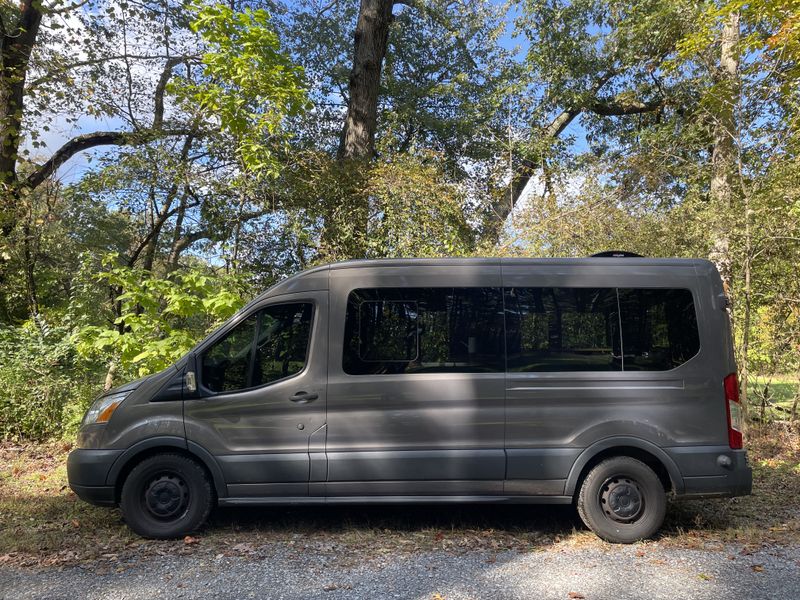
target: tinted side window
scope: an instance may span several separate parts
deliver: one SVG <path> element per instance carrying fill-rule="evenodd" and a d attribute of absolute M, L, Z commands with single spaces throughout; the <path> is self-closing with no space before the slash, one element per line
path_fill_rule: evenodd
<path fill-rule="evenodd" d="M 202 384 L 211 391 L 218 392 L 238 390 L 248 387 L 252 350 L 257 324 L 257 315 L 252 315 L 242 322 L 225 337 L 216 343 L 203 354 L 201 364 Z"/>
<path fill-rule="evenodd" d="M 510 288 L 505 290 L 508 366 L 508 370 L 513 372 L 566 371 L 617 371 L 622 369 L 617 301 L 615 288 Z"/>
<path fill-rule="evenodd" d="M 296 374 L 304 368 L 310 339 L 312 315 L 312 305 L 308 303 L 284 304 L 265 308 L 260 315 L 259 335 L 256 344 L 254 371 L 251 385 L 254 387 L 268 383 Z"/>
<path fill-rule="evenodd" d="M 349 296 L 346 316 L 343 368 L 346 373 L 355 375 L 433 372 L 499 372 L 503 370 L 503 321 L 501 292 L 499 288 L 381 288 L 354 290 Z"/>
<path fill-rule="evenodd" d="M 700 345 L 695 308 L 691 292 L 686 289 L 619 289 L 625 370 L 668 370 L 681 365 L 699 352 Z"/>
<path fill-rule="evenodd" d="M 230 392 L 259 386 L 297 373 L 302 370 L 305 364 L 309 342 L 313 309 L 310 303 L 294 303 L 268 307 L 249 317 L 204 353 L 201 359 L 201 379 L 203 386 L 214 392 Z"/>

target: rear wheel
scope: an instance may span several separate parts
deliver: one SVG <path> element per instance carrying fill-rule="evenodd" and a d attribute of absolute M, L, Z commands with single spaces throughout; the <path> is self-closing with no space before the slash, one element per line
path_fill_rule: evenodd
<path fill-rule="evenodd" d="M 125 521 L 132 530 L 143 537 L 159 539 L 175 538 L 194 532 L 203 525 L 209 515 L 214 499 L 212 487 L 203 468 L 190 458 L 176 454 L 159 454 L 147 458 L 133 468 L 126 479 L 122 488 L 120 507 Z"/>
<path fill-rule="evenodd" d="M 583 522 L 602 539 L 614 543 L 630 543 L 650 537 L 657 532 L 663 523 L 666 510 L 666 494 L 661 482 L 655 472 L 644 463 L 631 457 L 621 456 L 604 460 L 593 468 L 584 480 L 578 495 L 577 508 Z"/>

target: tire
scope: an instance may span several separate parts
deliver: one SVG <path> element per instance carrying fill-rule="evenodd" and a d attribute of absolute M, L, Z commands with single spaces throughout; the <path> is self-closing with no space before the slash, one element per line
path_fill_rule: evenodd
<path fill-rule="evenodd" d="M 145 459 L 134 467 L 126 478 L 122 488 L 120 506 L 124 520 L 134 532 L 145 538 L 166 539 L 181 537 L 196 531 L 204 524 L 211 510 L 215 498 L 213 490 L 204 469 L 192 459 L 176 454 L 158 454 Z"/>
<path fill-rule="evenodd" d="M 648 538 L 655 534 L 663 523 L 666 511 L 666 495 L 663 485 L 654 471 L 644 463 L 631 457 L 619 456 L 603 460 L 589 472 L 580 489 L 577 501 L 578 513 L 585 524 L 603 540 L 613 543 L 629 543 Z"/>

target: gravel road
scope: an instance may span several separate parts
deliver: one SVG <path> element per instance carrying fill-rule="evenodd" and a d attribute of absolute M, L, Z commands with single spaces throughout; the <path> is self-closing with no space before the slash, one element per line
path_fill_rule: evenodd
<path fill-rule="evenodd" d="M 241 599 L 255 598 L 335 600 L 341 598 L 398 599 L 513 599 L 624 598 L 673 600 L 687 598 L 800 598 L 800 547 L 769 547 L 750 552 L 736 546 L 721 546 L 714 550 L 692 550 L 660 547 L 658 543 L 627 546 L 604 546 L 600 548 L 558 547 L 526 553 L 473 551 L 457 554 L 439 551 L 351 560 L 335 546 L 300 547 L 282 544 L 252 550 L 247 556 L 206 555 L 152 557 L 58 569 L 0 569 L 0 596 L 4 599 L 92 599 L 210 598 Z"/>

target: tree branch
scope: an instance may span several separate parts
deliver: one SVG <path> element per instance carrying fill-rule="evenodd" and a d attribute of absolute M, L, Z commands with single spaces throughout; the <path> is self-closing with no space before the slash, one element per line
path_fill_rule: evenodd
<path fill-rule="evenodd" d="M 41 85 L 59 77 L 63 77 L 66 72 L 79 67 L 100 65 L 109 62 L 124 60 L 127 59 L 125 55 L 112 55 L 93 59 L 89 59 L 59 66 L 38 78 L 31 81 L 26 87 L 30 90 L 35 89 Z M 127 58 L 131 60 L 140 60 L 144 61 L 157 60 L 169 60 L 174 58 L 179 61 L 196 59 L 197 57 L 193 55 L 187 55 L 179 57 L 172 57 L 167 55 L 157 54 L 148 55 L 146 54 L 128 54 Z"/>
<path fill-rule="evenodd" d="M 558 138 L 574 119 L 584 112 L 590 112 L 602 116 L 623 116 L 640 114 L 657 111 L 666 104 L 663 98 L 645 102 L 620 96 L 612 98 L 602 98 L 597 96 L 598 92 L 612 79 L 618 74 L 615 70 L 609 70 L 598 78 L 591 91 L 592 97 L 588 102 L 564 110 L 551 120 L 549 124 L 537 130 L 539 137 L 552 140 Z M 506 219 L 513 210 L 531 179 L 536 169 L 541 166 L 538 160 L 522 160 L 514 168 L 509 193 L 490 207 L 490 234 L 498 240 Z"/>
<path fill-rule="evenodd" d="M 33 189 L 40 185 L 68 160 L 76 154 L 95 147 L 112 145 L 117 146 L 141 144 L 156 138 L 197 133 L 186 130 L 163 130 L 153 132 L 149 135 L 145 134 L 119 131 L 103 131 L 80 135 L 73 138 L 65 143 L 44 163 L 29 175 L 25 181 L 26 186 Z"/>
<path fill-rule="evenodd" d="M 181 57 L 174 57 L 167 59 L 154 93 L 155 103 L 153 122 L 153 129 L 159 129 L 163 126 L 164 104 L 164 96 L 167 85 L 172 75 L 172 70 L 184 59 Z"/>
<path fill-rule="evenodd" d="M 636 100 L 604 99 L 597 99 L 586 106 L 584 110 L 603 116 L 620 116 L 640 114 L 657 111 L 664 106 L 664 99 L 643 102 Z"/>
<path fill-rule="evenodd" d="M 26 183 L 28 187 L 35 188 L 42 183 L 70 158 L 79 152 L 99 146 L 108 145 L 126 145 L 132 141 L 134 135 L 124 132 L 97 132 L 81 135 L 73 138 L 64 144 L 43 164 L 27 177 Z"/>

